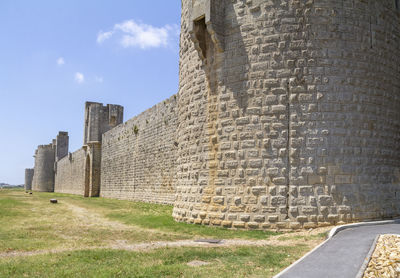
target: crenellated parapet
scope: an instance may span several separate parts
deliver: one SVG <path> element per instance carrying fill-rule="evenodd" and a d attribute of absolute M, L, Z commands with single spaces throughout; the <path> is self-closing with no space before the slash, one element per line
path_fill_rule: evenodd
<path fill-rule="evenodd" d="M 56 138 L 56 142 L 55 149 L 56 147 L 55 156 L 56 154 L 55 160 L 56 162 L 68 155 L 69 145 L 69 139 L 68 132 L 66 132 L 60 131 Z"/>
<path fill-rule="evenodd" d="M 110 104 L 103 106 L 103 103 L 89 102 L 85 102 L 85 112 L 84 135 L 84 145 L 87 145 L 89 143 L 101 143 L 102 139 L 102 134 L 115 127 L 123 122 L 123 107 L 119 105 L 114 105 Z"/>

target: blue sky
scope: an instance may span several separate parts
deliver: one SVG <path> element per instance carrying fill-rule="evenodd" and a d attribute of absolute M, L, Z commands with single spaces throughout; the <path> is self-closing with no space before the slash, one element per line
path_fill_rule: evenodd
<path fill-rule="evenodd" d="M 0 181 L 18 185 L 24 183 L 24 169 L 33 167 L 34 162 L 33 155 L 38 144 L 49 144 L 59 131 L 69 131 L 71 152 L 81 147 L 83 139 L 83 118 L 85 101 L 92 101 L 124 105 L 124 121 L 178 92 L 179 32 L 181 0 L 172 1 L 158 0 L 149 1 L 127 0 L 71 0 L 65 1 L 43 0 L 0 0 L 0 7 L 0 160 Z"/>

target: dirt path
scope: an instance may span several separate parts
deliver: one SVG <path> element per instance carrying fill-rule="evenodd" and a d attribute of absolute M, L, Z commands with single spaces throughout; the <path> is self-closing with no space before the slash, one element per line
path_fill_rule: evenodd
<path fill-rule="evenodd" d="M 88 226 L 93 226 L 102 227 L 113 230 L 124 230 L 129 231 L 133 230 L 138 231 L 143 231 L 144 233 L 159 234 L 165 232 L 156 229 L 144 228 L 136 225 L 130 224 L 129 225 L 116 221 L 110 220 L 98 213 L 91 211 L 87 209 L 71 203 L 67 201 L 63 200 L 63 204 L 65 204 L 67 208 L 73 212 L 76 218 L 74 219 L 79 225 Z M 173 232 L 168 232 L 169 235 L 174 236 L 182 236 L 182 234 Z"/>
<path fill-rule="evenodd" d="M 138 228 L 130 225 L 127 225 L 117 221 L 113 221 L 108 219 L 97 213 L 89 211 L 88 209 L 78 206 L 64 200 L 63 199 L 63 203 L 67 208 L 73 212 L 76 217 L 76 221 L 86 226 L 100 226 L 113 229 L 122 230 L 130 230 Z"/>
<path fill-rule="evenodd" d="M 264 240 L 254 240 L 232 239 L 226 239 L 217 244 L 204 242 L 197 242 L 194 240 L 186 240 L 167 242 L 153 242 L 149 243 L 127 244 L 120 242 L 113 244 L 107 248 L 119 250 L 138 251 L 152 250 L 160 248 L 173 247 L 203 247 L 207 248 L 218 247 L 249 246 L 255 246 L 259 247 L 266 246 L 291 246 L 304 243 L 311 246 L 315 246 L 319 244 L 322 240 L 311 240 L 307 241 L 293 240 L 280 240 L 276 239 Z"/>

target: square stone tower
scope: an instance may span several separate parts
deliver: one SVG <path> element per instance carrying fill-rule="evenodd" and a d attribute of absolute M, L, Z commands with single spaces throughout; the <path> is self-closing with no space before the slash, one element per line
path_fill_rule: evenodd
<path fill-rule="evenodd" d="M 114 105 L 110 104 L 103 106 L 103 103 L 90 102 L 86 102 L 85 105 L 84 139 L 83 146 L 86 152 L 85 175 L 85 197 L 94 197 L 99 196 L 100 188 L 101 151 L 102 135 L 106 132 L 123 122 L 123 107 L 119 105 Z"/>

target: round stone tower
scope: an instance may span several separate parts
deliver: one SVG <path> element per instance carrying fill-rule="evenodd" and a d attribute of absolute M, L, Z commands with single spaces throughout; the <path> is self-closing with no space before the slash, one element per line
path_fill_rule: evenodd
<path fill-rule="evenodd" d="M 54 192 L 54 173 L 55 151 L 55 143 L 47 145 L 39 145 L 35 153 L 35 159 L 34 174 L 32 188 L 34 191 L 49 192 Z"/>
<path fill-rule="evenodd" d="M 345 1 L 241 0 L 182 0 L 179 106 L 179 149 L 177 193 L 173 216 L 177 221 L 237 228 L 263 229 L 274 228 L 305 228 L 373 219 L 400 216 L 400 13 L 396 0 Z"/>
<path fill-rule="evenodd" d="M 24 187 L 26 191 L 32 190 L 32 184 L 34 172 L 34 169 L 25 169 L 25 183 Z"/>

